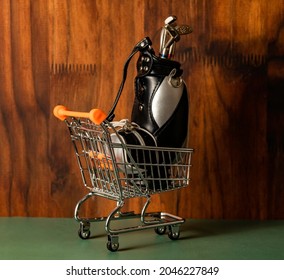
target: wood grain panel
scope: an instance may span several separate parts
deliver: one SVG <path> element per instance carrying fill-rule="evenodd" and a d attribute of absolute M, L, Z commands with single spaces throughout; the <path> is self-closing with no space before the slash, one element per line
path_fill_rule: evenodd
<path fill-rule="evenodd" d="M 192 35 L 181 41 L 177 55 L 177 59 L 184 62 L 185 78 L 190 89 L 191 110 L 190 119 L 191 134 L 189 145 L 196 148 L 193 170 L 193 186 L 190 191 L 184 190 L 177 201 L 184 201 L 178 205 L 179 213 L 187 212 L 192 217 L 245 218 L 265 218 L 279 215 L 269 212 L 271 202 L 268 198 L 271 192 L 269 180 L 275 173 L 272 167 L 268 172 L 268 167 L 274 159 L 268 156 L 267 145 L 267 128 L 272 121 L 267 114 L 267 100 L 270 89 L 267 83 L 267 65 L 272 54 L 269 49 L 271 44 L 279 37 L 279 24 L 283 15 L 283 1 L 274 1 L 272 6 L 266 1 L 184 1 L 184 8 L 173 12 L 182 18 L 194 11 L 191 21 L 194 31 Z M 165 5 L 156 11 L 155 18 L 160 22 L 163 14 L 180 4 L 172 0 L 170 5 Z M 154 2 L 148 2 L 146 10 L 153 9 Z M 282 181 L 283 177 L 278 173 L 277 178 Z M 283 193 L 280 187 L 276 187 L 279 193 Z M 276 201 L 284 201 L 282 196 Z M 283 58 L 283 47 L 280 52 Z M 149 26 L 145 25 L 147 31 Z"/>
<path fill-rule="evenodd" d="M 14 113 L 15 107 L 10 96 L 6 93 L 11 92 L 11 75 L 12 77 L 11 68 L 11 41 L 6 39 L 11 35 L 10 26 L 10 12 L 9 2 L 5 2 L 2 6 L 0 12 L 1 17 L 2 21 L 2 25 L 0 29 L 0 39 L 2 43 L 2 50 L 0 53 L 0 80 L 1 78 L 0 87 L 0 114 L 0 120 L 1 124 L 0 129 L 0 141 L 2 149 L 5 148 L 5 152 L 2 153 L 2 159 L 0 162 L 1 178 L 0 193 L 1 215 L 5 216 L 9 216 L 11 214 L 10 197 L 12 181 L 12 157 L 11 155 L 12 153 L 10 145 L 12 138 L 11 139 L 12 133 L 10 127 L 11 121 L 16 118 Z"/>
<path fill-rule="evenodd" d="M 144 10 L 142 1 L 85 1 L 82 5 L 82 1 L 54 1 L 52 7 L 51 22 L 53 22 L 50 35 L 53 40 L 50 40 L 52 51 L 50 55 L 51 88 L 52 104 L 64 104 L 69 108 L 76 108 L 76 110 L 88 111 L 95 107 L 100 108 L 108 112 L 114 102 L 122 77 L 122 71 L 125 60 L 138 40 L 143 39 L 143 16 Z M 77 172 L 76 166 L 69 160 L 76 161 L 71 150 L 59 141 L 64 137 L 68 137 L 66 128 L 55 120 L 52 125 L 56 132 L 56 139 L 53 140 L 54 161 L 58 160 L 57 154 L 61 154 L 60 159 L 53 169 L 55 174 L 54 191 L 58 185 L 62 192 L 57 194 L 56 200 L 67 200 L 63 196 L 65 192 L 72 190 L 77 199 L 85 193 L 78 179 L 74 185 L 74 179 L 68 180 L 68 173 L 63 167 L 67 162 L 68 170 Z M 125 85 L 124 91 L 116 111 L 116 119 L 130 117 L 131 109 L 128 102 L 134 98 L 133 90 L 134 62 L 128 72 L 129 78 Z M 87 204 L 85 214 L 106 215 L 113 204 L 107 205 L 103 199 L 96 199 Z M 131 208 L 141 211 L 141 204 L 140 199 L 128 201 L 126 208 Z M 78 13 L 81 17 L 78 22 Z M 134 23 L 139 21 L 141 25 Z"/>
<path fill-rule="evenodd" d="M 182 37 L 177 46 L 176 57 L 183 64 L 184 78 L 188 86 L 191 106 L 189 146 L 195 148 L 193 162 L 191 187 L 178 191 L 154 196 L 151 210 L 170 211 L 186 217 L 203 218 L 284 219 L 283 162 L 284 124 L 283 109 L 284 1 L 207 0 L 133 0 L 48 0 L 40 1 L 0 1 L 0 39 L 1 43 L 0 62 L 0 140 L 2 151 L 0 166 L 0 216 L 39 216 L 62 217 L 72 216 L 75 203 L 85 193 L 65 125 L 53 117 L 52 108 L 58 104 L 63 104 L 72 109 L 87 111 L 96 106 L 108 112 L 115 97 L 121 80 L 123 63 L 135 44 L 146 35 L 152 39 L 154 48 L 158 51 L 161 26 L 168 15 L 175 14 L 180 23 L 190 24 L 194 31 L 191 35 Z M 133 89 L 133 79 L 135 75 L 135 60 L 130 64 L 127 83 L 116 112 L 116 119 L 129 117 L 134 96 Z M 113 206 L 100 199 L 96 199 L 87 205 L 83 213 L 104 215 Z M 141 199 L 128 200 L 125 208 L 140 211 L 142 204 Z"/>
<path fill-rule="evenodd" d="M 46 2 L 14 1 L 1 1 L 1 14 L 2 24 L 0 29 L 1 37 L 4 47 L 1 51 L 1 118 L 3 125 L 1 129 L 1 146 L 3 150 L 5 161 L 1 161 L 1 191 L 5 193 L 0 197 L 4 202 L 5 207 L 1 207 L 1 215 L 24 216 L 36 216 L 47 215 L 50 203 L 48 195 L 49 191 L 47 187 L 49 180 L 48 145 L 48 125 L 49 107 L 48 96 L 49 92 L 48 59 L 46 42 L 48 26 L 36 15 L 47 10 Z"/>

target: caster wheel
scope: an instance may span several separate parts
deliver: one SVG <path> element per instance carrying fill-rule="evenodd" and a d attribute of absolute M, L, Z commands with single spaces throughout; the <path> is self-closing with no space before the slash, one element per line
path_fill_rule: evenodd
<path fill-rule="evenodd" d="M 117 251 L 119 247 L 119 243 L 114 243 L 110 241 L 108 241 L 107 244 L 107 249 L 112 252 L 113 252 Z"/>
<path fill-rule="evenodd" d="M 91 232 L 89 230 L 87 231 L 83 231 L 80 229 L 79 228 L 78 233 L 79 237 L 82 239 L 88 239 L 90 236 Z"/>
<path fill-rule="evenodd" d="M 90 223 L 80 223 L 80 227 L 78 231 L 78 234 L 81 239 L 87 239 L 89 238 L 91 233 L 90 230 Z"/>
<path fill-rule="evenodd" d="M 175 240 L 179 239 L 180 233 L 179 231 L 175 232 L 171 231 L 168 232 L 168 236 L 171 240 Z"/>
<path fill-rule="evenodd" d="M 157 227 L 154 229 L 156 234 L 161 235 L 165 234 L 166 230 L 166 227 L 164 226 L 159 226 L 161 227 Z"/>

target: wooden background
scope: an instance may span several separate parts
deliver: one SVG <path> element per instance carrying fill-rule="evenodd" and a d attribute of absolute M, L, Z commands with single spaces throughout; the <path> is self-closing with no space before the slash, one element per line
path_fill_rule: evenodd
<path fill-rule="evenodd" d="M 123 63 L 135 44 L 145 36 L 149 36 L 158 50 L 160 29 L 165 18 L 171 14 L 177 15 L 179 23 L 191 24 L 195 33 L 181 39 L 178 45 L 176 59 L 183 64 L 184 78 L 189 88 L 191 105 L 189 146 L 195 148 L 193 162 L 191 187 L 153 197 L 152 210 L 170 211 L 188 218 L 267 219 L 284 219 L 284 0 L 278 0 L 131 0 L 2 0 L 0 4 L 0 145 L 1 149 L 0 168 L 0 216 L 71 217 L 76 201 L 85 193 L 65 125 L 53 117 L 52 110 L 55 105 L 63 104 L 72 109 L 87 111 L 96 106 L 108 111 L 116 95 L 121 79 Z M 129 66 L 128 80 L 117 111 L 117 119 L 129 117 L 133 98 L 133 79 L 135 75 L 135 62 Z M 104 214 L 114 205 L 98 199 L 87 205 L 84 211 L 87 215 Z M 128 200 L 126 208 L 140 211 L 142 201 L 138 199 Z"/>

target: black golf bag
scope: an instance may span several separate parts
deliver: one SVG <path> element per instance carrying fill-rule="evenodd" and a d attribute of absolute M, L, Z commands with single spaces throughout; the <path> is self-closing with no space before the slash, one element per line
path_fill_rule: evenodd
<path fill-rule="evenodd" d="M 135 96 L 131 118 L 127 126 L 119 125 L 119 133 L 125 144 L 131 144 L 148 146 L 169 147 L 181 148 L 185 145 L 187 136 L 189 107 L 188 100 L 187 88 L 181 76 L 183 71 L 179 62 L 163 58 L 156 56 L 152 47 L 150 39 L 146 37 L 136 45 L 125 64 L 123 74 L 123 79 L 120 88 L 113 106 L 108 115 L 108 120 L 113 122 L 115 109 L 121 95 L 127 75 L 127 71 L 130 60 L 137 52 L 141 52 L 137 62 L 137 75 L 135 79 Z M 151 161 L 164 161 L 166 164 L 168 160 L 173 161 L 174 154 L 169 153 L 165 159 L 156 154 L 151 157 Z M 153 171 L 159 176 L 168 177 L 164 170 Z M 117 139 L 111 139 L 116 143 Z"/>

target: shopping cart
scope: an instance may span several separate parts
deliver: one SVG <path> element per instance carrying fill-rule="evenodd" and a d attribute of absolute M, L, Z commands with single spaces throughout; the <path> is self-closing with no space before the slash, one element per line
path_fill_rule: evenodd
<path fill-rule="evenodd" d="M 117 251 L 119 247 L 119 234 L 133 231 L 153 228 L 157 234 L 161 235 L 167 232 L 170 239 L 175 240 L 179 238 L 180 232 L 180 226 L 185 220 L 180 217 L 164 212 L 147 213 L 147 209 L 150 203 L 152 195 L 179 189 L 189 185 L 191 161 L 193 150 L 185 148 L 168 148 L 125 144 L 112 123 L 106 120 L 106 115 L 101 111 L 97 109 L 92 110 L 88 113 L 69 111 L 63 106 L 59 105 L 54 108 L 54 115 L 67 124 L 71 137 L 84 186 L 88 189 L 88 193 L 76 204 L 74 217 L 80 224 L 78 234 L 83 239 L 88 239 L 90 235 L 90 226 L 91 222 L 105 221 L 105 229 L 108 235 L 107 248 L 111 251 Z M 82 218 L 79 214 L 81 206 L 92 196 L 99 196 L 116 202 L 116 206 L 107 217 Z M 121 211 L 126 199 L 130 199 L 136 197 L 144 197 L 146 201 L 140 214 Z M 118 228 L 113 226 L 114 221 L 127 218 L 139 218 L 139 225 Z M 113 142 L 113 135 L 122 140 Z"/>

